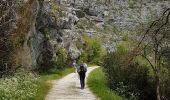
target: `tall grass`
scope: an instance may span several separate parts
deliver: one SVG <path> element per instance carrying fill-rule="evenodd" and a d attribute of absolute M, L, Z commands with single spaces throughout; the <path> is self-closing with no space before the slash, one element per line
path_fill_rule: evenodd
<path fill-rule="evenodd" d="M 124 98 L 120 96 L 116 93 L 108 88 L 107 83 L 106 77 L 105 76 L 101 68 L 97 68 L 99 69 L 94 69 L 96 70 L 92 71 L 88 78 L 88 82 L 87 83 L 89 87 L 93 92 L 93 93 L 97 95 L 97 97 L 98 97 L 102 100 L 125 100 Z"/>

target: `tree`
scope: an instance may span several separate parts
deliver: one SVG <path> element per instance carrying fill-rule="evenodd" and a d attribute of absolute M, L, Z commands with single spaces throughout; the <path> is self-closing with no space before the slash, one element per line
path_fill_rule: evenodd
<path fill-rule="evenodd" d="M 0 3 L 0 77 L 5 72 L 6 74 L 7 69 L 10 69 L 8 68 L 10 65 L 10 57 L 12 48 L 11 41 L 9 39 L 10 36 L 12 31 L 13 31 L 15 25 L 16 26 L 15 22 L 16 20 L 16 14 L 15 10 L 16 4 L 16 0 L 1 0 Z"/>
<path fill-rule="evenodd" d="M 152 23 L 146 32 L 143 36 L 141 40 L 138 45 L 138 49 L 139 47 L 141 51 L 137 50 L 140 55 L 145 58 L 152 68 L 152 69 L 154 73 L 155 82 L 156 86 L 156 92 L 157 100 L 161 100 L 161 94 L 160 90 L 161 86 L 160 84 L 161 78 L 161 69 L 164 65 L 163 58 L 166 52 L 165 53 L 166 49 L 170 46 L 170 40 L 168 38 L 170 35 L 169 24 L 170 26 L 169 20 L 170 12 L 170 8 L 166 10 L 165 10 L 163 14 L 159 19 L 152 22 Z"/>

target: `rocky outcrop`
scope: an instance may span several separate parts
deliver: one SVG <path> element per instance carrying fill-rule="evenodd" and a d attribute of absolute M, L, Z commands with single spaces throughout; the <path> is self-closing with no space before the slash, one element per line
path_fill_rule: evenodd
<path fill-rule="evenodd" d="M 149 18 L 152 19 L 152 16 L 160 15 L 161 11 L 167 8 L 170 2 L 168 1 L 158 1 L 160 0 L 155 1 L 151 0 L 147 1 L 137 1 L 133 0 L 129 1 L 111 0 L 45 0 L 40 2 L 40 8 L 37 19 L 36 24 L 36 33 L 32 37 L 32 50 L 34 65 L 43 65 L 47 66 L 46 64 L 50 65 L 50 63 L 55 62 L 57 57 L 56 53 L 60 48 L 64 48 L 67 52 L 69 59 L 75 59 L 79 57 L 83 51 L 83 48 L 79 48 L 76 43 L 79 42 L 83 46 L 82 33 L 84 33 L 90 36 L 101 37 L 105 36 L 109 40 L 104 40 L 107 42 L 103 42 L 103 46 L 111 51 L 114 49 L 114 43 L 108 42 L 112 38 L 116 38 L 113 31 L 105 31 L 106 27 L 116 27 L 120 29 L 124 28 L 129 29 L 133 29 L 141 23 L 147 22 Z M 87 21 L 87 23 L 83 22 Z"/>
<path fill-rule="evenodd" d="M 10 38 L 9 38 L 12 42 L 13 50 L 11 55 L 13 66 L 14 68 L 14 66 L 18 67 L 22 66 L 29 69 L 33 66 L 32 65 L 33 60 L 31 55 L 32 55 L 31 43 L 30 41 L 32 34 L 35 34 L 36 32 L 35 27 L 36 19 L 39 8 L 39 4 L 37 0 L 26 0 L 28 1 L 24 1 L 20 2 L 20 6 L 22 7 L 18 7 L 19 10 L 16 15 L 18 17 L 15 23 L 16 23 L 16 27 L 11 34 Z"/>
<path fill-rule="evenodd" d="M 74 26 L 79 20 L 80 19 L 76 16 L 74 11 L 70 9 L 62 8 L 62 6 L 59 2 L 49 1 L 43 1 L 41 2 L 40 3 L 40 8 L 37 19 L 36 24 L 36 32 L 32 37 L 32 45 L 33 53 L 32 51 L 34 61 L 34 65 L 44 66 L 44 68 L 49 67 L 47 66 L 52 66 L 52 64 L 56 62 L 57 58 L 57 54 L 56 53 L 59 49 L 64 48 L 68 51 L 67 54 L 73 59 L 74 59 L 79 56 L 80 53 L 79 52 L 75 47 L 71 49 L 71 46 L 73 46 L 75 39 L 74 41 L 74 37 L 79 37 L 75 35 L 72 29 Z"/>

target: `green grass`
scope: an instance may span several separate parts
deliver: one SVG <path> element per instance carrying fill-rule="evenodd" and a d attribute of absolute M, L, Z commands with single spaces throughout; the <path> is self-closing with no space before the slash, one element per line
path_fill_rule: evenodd
<path fill-rule="evenodd" d="M 54 72 L 48 73 L 44 73 L 40 75 L 40 81 L 38 91 L 36 95 L 33 99 L 34 100 L 44 100 L 45 97 L 48 93 L 52 86 L 52 81 L 58 79 L 59 79 L 68 74 L 74 71 L 74 69 L 72 68 L 67 68 L 63 70 L 59 70 Z"/>
<path fill-rule="evenodd" d="M 89 78 L 88 76 L 88 81 L 87 83 L 89 87 L 96 96 L 100 98 L 102 100 L 125 100 L 124 98 L 120 96 L 115 92 L 110 90 L 107 86 L 106 82 L 106 78 L 101 68 L 98 68 L 96 69 L 90 73 Z"/>
<path fill-rule="evenodd" d="M 88 67 L 94 67 L 99 65 L 93 64 L 88 64 Z"/>

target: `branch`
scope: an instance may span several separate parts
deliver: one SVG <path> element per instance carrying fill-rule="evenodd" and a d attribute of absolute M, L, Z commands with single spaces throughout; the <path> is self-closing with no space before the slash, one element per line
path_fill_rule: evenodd
<path fill-rule="evenodd" d="M 160 30 L 160 29 L 166 25 L 167 25 L 167 24 L 169 20 L 170 13 L 170 11 L 166 17 L 165 23 L 162 24 L 155 32 L 156 35 Z M 164 18 L 164 15 L 163 16 Z"/>
<path fill-rule="evenodd" d="M 162 42 L 165 37 L 166 39 L 167 32 L 166 34 L 166 30 L 163 31 L 163 35 L 158 41 L 158 45 L 162 43 L 160 42 Z"/>
<path fill-rule="evenodd" d="M 140 49 L 139 49 L 141 45 L 145 39 L 148 34 L 150 34 L 150 29 L 151 31 L 153 27 L 154 29 L 155 25 L 156 27 L 158 23 L 159 25 L 159 21 L 160 23 L 163 19 L 165 15 L 168 11 L 170 11 L 170 9 L 169 7 L 163 14 L 163 16 L 157 20 L 153 21 L 149 27 L 146 31 L 144 35 L 141 39 L 137 46 L 138 47 L 135 47 L 133 51 L 132 50 L 133 54 L 130 59 L 129 62 L 130 63 L 134 58 L 134 56 L 137 56 Z M 166 22 L 161 25 L 158 29 L 156 29 L 154 33 L 155 33 L 155 36 L 161 29 L 161 28 L 165 26 L 166 25 L 167 25 L 169 19 L 170 13 L 170 12 L 169 12 L 167 16 L 166 17 Z M 146 58 L 151 65 L 153 68 L 153 64 L 149 61 L 150 60 Z M 147 45 L 146 44 L 144 48 L 142 48 L 142 49 L 146 48 L 148 44 Z M 163 36 L 164 39 L 165 35 L 165 33 Z M 149 41 L 148 43 L 150 43 Z"/>
<path fill-rule="evenodd" d="M 151 66 L 155 73 L 156 70 L 154 66 L 150 60 L 149 61 L 149 57 L 148 59 L 145 55 L 140 55 L 147 60 Z"/>
<path fill-rule="evenodd" d="M 0 24 L 0 28 L 1 27 L 15 20 L 16 19 L 11 19 L 2 24 Z"/>
<path fill-rule="evenodd" d="M 163 17 L 165 15 L 167 11 L 170 11 L 170 8 L 169 8 L 163 12 Z"/>
<path fill-rule="evenodd" d="M 7 5 L 5 7 L 9 9 L 6 9 L 5 14 L 1 15 L 0 20 L 0 21 L 8 15 L 11 10 L 12 12 L 15 5 L 14 1 L 15 3 L 15 0 L 12 2 L 11 1 L 12 5 L 9 5 L 7 1 Z M 2 3 L 1 5 L 3 6 Z M 3 11 L 3 10 L 2 9 L 2 11 Z"/>
<path fill-rule="evenodd" d="M 156 25 L 156 22 L 160 20 L 159 19 L 157 20 L 152 22 L 148 29 L 147 30 L 144 35 L 141 39 L 137 46 L 136 46 L 132 52 L 133 52 L 133 55 L 131 56 L 132 58 L 131 57 L 128 63 L 130 63 L 134 58 L 134 56 L 137 56 L 139 51 L 140 50 L 138 50 L 140 46 L 146 37 L 148 33 L 149 34 L 150 29 L 155 25 Z"/>

